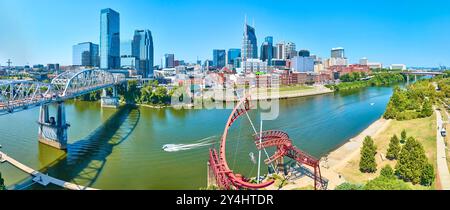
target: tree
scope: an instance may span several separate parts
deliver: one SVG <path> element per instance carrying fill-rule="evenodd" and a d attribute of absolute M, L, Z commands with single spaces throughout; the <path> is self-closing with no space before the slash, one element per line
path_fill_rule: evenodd
<path fill-rule="evenodd" d="M 391 139 L 389 145 L 389 147 L 387 151 L 386 158 L 390 159 L 388 160 L 393 160 L 398 158 L 401 148 L 400 142 L 397 136 L 395 134 Z"/>
<path fill-rule="evenodd" d="M 4 183 L 4 178 L 3 180 L 2 175 L 0 171 L 0 190 L 6 190 L 6 187 Z"/>
<path fill-rule="evenodd" d="M 424 149 L 420 142 L 413 138 L 414 137 L 409 137 L 406 142 L 404 147 L 403 147 L 399 156 L 397 164 L 395 168 L 396 169 L 396 173 L 399 177 L 405 181 L 410 181 L 414 184 L 420 183 L 423 175 L 428 175 L 429 172 L 423 173 L 424 170 L 429 170 L 428 165 L 427 167 L 428 161 Z"/>
<path fill-rule="evenodd" d="M 363 148 L 361 150 L 361 157 L 359 165 L 360 169 L 361 172 L 366 173 L 371 173 L 376 172 L 376 168 L 377 166 L 375 158 L 376 152 L 376 147 L 371 137 L 367 136 L 364 140 L 363 144 Z"/>
<path fill-rule="evenodd" d="M 401 135 L 401 141 L 399 141 L 403 144 L 406 142 L 407 136 L 406 130 L 402 130 Z"/>
<path fill-rule="evenodd" d="M 363 190 L 364 186 L 364 185 L 348 183 L 349 182 L 346 182 L 342 184 L 337 186 L 335 189 L 336 190 Z"/>
<path fill-rule="evenodd" d="M 420 117 L 430 117 L 433 113 L 432 104 L 430 100 L 425 100 L 425 101 L 422 108 L 420 115 Z"/>
<path fill-rule="evenodd" d="M 410 188 L 406 183 L 401 180 L 394 178 L 389 178 L 384 176 L 380 176 L 370 181 L 364 186 L 364 190 L 410 190 Z"/>
<path fill-rule="evenodd" d="M 422 171 L 421 184 L 425 186 L 430 186 L 433 182 L 435 178 L 434 168 L 433 165 L 428 163 L 428 165 L 427 163 Z"/>
<path fill-rule="evenodd" d="M 393 179 L 395 178 L 394 171 L 390 165 L 386 165 L 386 166 L 382 168 L 380 172 L 380 176 L 382 176 L 388 178 Z"/>

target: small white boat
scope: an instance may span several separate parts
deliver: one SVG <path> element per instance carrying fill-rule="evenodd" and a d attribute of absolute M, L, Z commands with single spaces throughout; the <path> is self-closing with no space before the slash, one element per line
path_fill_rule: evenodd
<path fill-rule="evenodd" d="M 370 103 L 371 106 L 375 105 L 375 103 Z"/>

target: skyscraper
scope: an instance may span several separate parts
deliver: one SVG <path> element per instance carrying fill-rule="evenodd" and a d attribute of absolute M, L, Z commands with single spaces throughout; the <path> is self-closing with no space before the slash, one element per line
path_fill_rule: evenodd
<path fill-rule="evenodd" d="M 135 30 L 135 31 L 132 43 L 132 54 L 135 59 L 135 63 L 136 69 L 138 74 L 142 75 L 143 78 L 147 78 L 153 76 L 154 53 L 154 49 L 152 35 L 150 30 Z"/>
<path fill-rule="evenodd" d="M 344 48 L 340 47 L 336 48 L 332 48 L 331 51 L 331 57 L 334 58 L 345 58 Z"/>
<path fill-rule="evenodd" d="M 121 64 L 121 68 L 126 68 L 135 69 L 135 59 L 133 55 L 132 54 L 132 40 L 121 40 L 120 49 Z"/>
<path fill-rule="evenodd" d="M 303 57 L 309 57 L 310 55 L 310 51 L 306 50 L 301 50 L 298 52 L 298 56 Z"/>
<path fill-rule="evenodd" d="M 165 54 L 165 68 L 174 68 L 174 54 Z"/>
<path fill-rule="evenodd" d="M 268 65 L 271 65 L 271 61 L 274 57 L 273 37 L 269 36 L 267 37 L 266 37 L 264 42 L 263 43 L 261 47 L 261 52 L 260 57 L 262 61 L 267 61 Z"/>
<path fill-rule="evenodd" d="M 248 59 L 254 59 L 258 58 L 257 40 L 255 32 L 255 28 L 247 24 L 247 21 L 245 21 L 244 28 L 243 40 L 242 51 L 242 60 L 244 61 Z"/>
<path fill-rule="evenodd" d="M 284 42 L 280 42 L 282 43 L 278 43 L 276 44 L 276 48 L 275 52 L 276 51 L 275 55 L 277 56 L 274 56 L 278 59 L 284 59 L 282 60 L 286 59 L 285 52 L 285 46 Z"/>
<path fill-rule="evenodd" d="M 99 65 L 99 46 L 90 42 L 84 42 L 73 46 L 73 56 L 72 54 L 73 63 L 71 64 L 78 66 L 83 66 L 98 67 Z"/>
<path fill-rule="evenodd" d="M 224 67 L 226 63 L 226 51 L 224 50 L 218 49 L 214 49 L 213 52 L 213 66 L 220 69 Z"/>
<path fill-rule="evenodd" d="M 297 53 L 296 51 L 296 47 L 295 43 L 291 42 L 287 42 L 285 45 L 284 51 L 285 49 L 284 56 L 285 54 L 285 59 L 289 59 L 294 57 L 294 55 L 295 57 Z"/>
<path fill-rule="evenodd" d="M 119 13 L 109 8 L 101 10 L 100 21 L 100 67 L 103 69 L 111 69 L 120 68 L 120 18 Z"/>
<path fill-rule="evenodd" d="M 236 59 L 241 57 L 241 49 L 237 49 L 233 48 L 231 49 L 229 49 L 228 52 L 227 57 L 228 61 L 227 63 L 232 65 L 236 65 L 234 66 L 237 67 L 235 61 Z"/>

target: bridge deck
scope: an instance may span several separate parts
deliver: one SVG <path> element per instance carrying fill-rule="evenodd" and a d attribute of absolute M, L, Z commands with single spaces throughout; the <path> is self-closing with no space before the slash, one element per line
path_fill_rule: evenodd
<path fill-rule="evenodd" d="M 0 150 L 0 162 L 7 162 L 11 164 L 21 170 L 33 176 L 33 181 L 45 186 L 51 183 L 69 190 L 97 190 L 97 189 L 79 185 L 61 180 L 58 179 L 44 174 L 29 167 L 23 164 L 2 152 Z"/>

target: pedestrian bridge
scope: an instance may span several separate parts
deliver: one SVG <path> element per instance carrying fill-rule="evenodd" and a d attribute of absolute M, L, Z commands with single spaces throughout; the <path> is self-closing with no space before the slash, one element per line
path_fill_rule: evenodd
<path fill-rule="evenodd" d="M 40 106 L 40 113 L 38 122 L 39 126 L 39 141 L 56 148 L 65 150 L 67 145 L 67 130 L 71 125 L 66 122 L 64 101 L 97 91 L 103 90 L 101 101 L 102 107 L 118 107 L 119 103 L 117 92 L 117 86 L 127 82 L 124 74 L 110 72 L 105 70 L 95 69 L 86 69 L 77 71 L 67 71 L 57 76 L 49 83 L 43 83 L 34 81 L 22 80 L 0 80 L 0 115 L 11 114 L 20 111 L 35 107 Z M 50 117 L 49 108 L 50 104 L 57 104 L 57 111 L 54 117 Z M 113 88 L 112 94 L 108 96 L 106 88 Z"/>
<path fill-rule="evenodd" d="M 0 80 L 0 115 L 4 114 L 8 114 L 37 106 L 58 102 L 62 102 L 66 100 L 71 99 L 93 92 L 107 88 L 114 87 L 127 81 L 126 80 L 124 74 L 114 74 L 104 70 L 96 69 L 86 69 L 88 70 L 74 71 L 67 71 L 59 75 L 52 80 L 51 83 L 43 83 L 34 81 L 22 80 Z"/>

